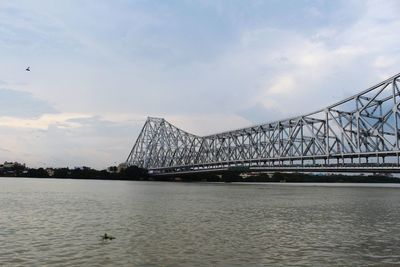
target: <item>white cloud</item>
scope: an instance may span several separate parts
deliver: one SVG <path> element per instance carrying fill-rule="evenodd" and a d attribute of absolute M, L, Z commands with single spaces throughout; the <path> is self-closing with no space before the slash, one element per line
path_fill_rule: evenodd
<path fill-rule="evenodd" d="M 294 78 L 288 75 L 283 76 L 279 77 L 275 80 L 277 80 L 268 90 L 268 94 L 274 94 L 283 95 L 292 93 L 292 90 L 294 90 L 296 85 Z"/>
<path fill-rule="evenodd" d="M 45 130 L 49 128 L 50 126 L 54 126 L 62 129 L 77 128 L 81 126 L 80 124 L 73 121 L 74 119 L 89 118 L 93 115 L 82 114 L 66 113 L 60 113 L 58 114 L 44 114 L 37 118 L 32 118 L 28 119 L 12 117 L 4 116 L 0 116 L 0 126 L 4 127 L 17 128 L 40 129 Z"/>
<path fill-rule="evenodd" d="M 37 119 L 28 120 L 15 118 L 0 118 L 0 138 L 8 142 L 4 142 L 0 150 L 0 159 L 25 162 L 34 167 L 43 166 L 50 166 L 61 167 L 66 166 L 70 167 L 86 165 L 100 169 L 115 163 L 119 163 L 125 161 L 136 136 L 145 121 L 139 121 L 125 120 L 120 117 L 113 121 L 108 120 L 100 116 L 94 116 L 87 114 L 47 114 Z M 111 113 L 110 117 L 118 117 Z"/>
<path fill-rule="evenodd" d="M 234 114 L 214 113 L 207 114 L 192 114 L 188 116 L 178 115 L 168 116 L 167 120 L 179 128 L 186 131 L 196 135 L 202 136 L 216 133 L 216 128 L 218 132 L 230 130 L 235 128 L 248 126 L 249 121 L 242 117 Z"/>
<path fill-rule="evenodd" d="M 233 60 L 245 68 L 260 70 L 265 70 L 264 76 L 260 73 L 254 77 L 262 85 L 254 92 L 253 103 L 262 102 L 265 107 L 277 107 L 279 111 L 287 116 L 299 115 L 313 111 L 333 103 L 358 92 L 393 75 L 399 71 L 397 63 L 400 59 L 400 37 L 397 32 L 400 27 L 400 19 L 398 15 L 398 2 L 394 1 L 383 2 L 379 1 L 372 1 L 367 3 L 365 12 L 351 25 L 342 30 L 335 29 L 335 25 L 321 28 L 311 36 L 298 33 L 285 29 L 272 29 L 268 27 L 264 29 L 251 29 L 244 33 Z M 273 58 L 284 58 L 284 61 L 278 61 Z"/>

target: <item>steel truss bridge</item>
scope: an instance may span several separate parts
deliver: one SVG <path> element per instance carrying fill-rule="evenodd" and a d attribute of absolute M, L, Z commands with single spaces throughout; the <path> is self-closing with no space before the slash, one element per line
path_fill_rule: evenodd
<path fill-rule="evenodd" d="M 164 119 L 148 117 L 126 161 L 127 166 L 135 165 L 147 169 L 154 175 L 232 170 L 253 171 L 287 171 L 310 172 L 400 172 L 400 131 L 400 89 L 400 73 L 358 94 L 315 112 L 292 118 L 205 136 L 198 136 L 179 129 Z"/>

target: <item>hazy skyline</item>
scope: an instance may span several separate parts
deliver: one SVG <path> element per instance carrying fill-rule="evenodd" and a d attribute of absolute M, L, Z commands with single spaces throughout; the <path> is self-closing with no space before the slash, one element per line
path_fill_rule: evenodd
<path fill-rule="evenodd" d="M 400 72 L 400 1 L 151 1 L 5 1 L 0 2 L 0 120 L 0 161 L 10 160 L 24 162 L 31 166 L 86 166 L 104 168 L 125 160 L 147 116 L 163 117 L 183 129 L 201 135 L 284 118 L 310 112 L 357 93 L 378 82 Z M 30 65 L 31 72 L 24 71 Z"/>

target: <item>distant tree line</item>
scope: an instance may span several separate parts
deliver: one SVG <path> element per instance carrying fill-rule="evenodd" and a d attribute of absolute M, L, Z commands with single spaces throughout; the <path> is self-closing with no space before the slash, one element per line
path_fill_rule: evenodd
<path fill-rule="evenodd" d="M 29 169 L 26 176 L 28 177 L 59 178 L 82 179 L 93 179 L 126 180 L 148 180 L 148 170 L 134 166 L 132 166 L 121 170 L 118 172 L 111 172 L 108 170 L 96 170 L 88 167 L 76 168 L 72 169 L 66 168 L 58 168 L 52 169 L 51 176 L 48 170 L 42 168 L 34 169 L 33 168 Z"/>
<path fill-rule="evenodd" d="M 0 169 L 0 176 L 7 177 L 24 177 L 47 178 L 59 178 L 82 179 L 106 179 L 113 180 L 111 179 L 120 180 L 149 180 L 148 170 L 134 166 L 132 166 L 125 168 L 119 169 L 116 167 L 111 167 L 106 170 L 98 170 L 87 167 L 73 168 L 28 168 L 21 164 L 16 163 L 6 168 Z"/>
<path fill-rule="evenodd" d="M 195 182 L 261 182 L 265 183 L 272 182 L 325 182 L 330 183 L 339 182 L 362 183 L 399 183 L 400 179 L 389 174 L 385 175 L 380 174 L 366 175 L 324 174 L 326 175 L 298 173 L 280 173 L 282 172 L 268 173 L 263 172 L 255 173 L 243 173 L 239 170 L 231 171 L 202 173 L 182 174 L 177 174 L 165 176 L 153 176 L 148 173 L 148 170 L 136 166 L 122 167 L 112 166 L 104 170 L 98 170 L 87 167 L 73 168 L 28 168 L 23 164 L 16 162 L 6 162 L 0 165 L 0 176 L 17 177 L 52 178 L 87 179 L 127 180 L 158 181 L 172 181 Z"/>

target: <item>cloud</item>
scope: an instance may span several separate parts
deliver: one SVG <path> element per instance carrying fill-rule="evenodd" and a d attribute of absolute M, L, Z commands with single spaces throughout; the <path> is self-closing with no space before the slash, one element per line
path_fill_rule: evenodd
<path fill-rule="evenodd" d="M 201 114 L 179 115 L 172 115 L 165 118 L 171 123 L 179 128 L 196 135 L 203 136 L 213 134 L 217 131 L 219 132 L 231 130 L 231 129 L 241 127 L 245 127 L 249 122 L 241 116 L 233 114 L 217 113 L 211 113 L 207 114 Z"/>
<path fill-rule="evenodd" d="M 278 78 L 276 82 L 268 89 L 268 93 L 271 94 L 279 94 L 277 95 L 284 94 L 288 94 L 292 93 L 292 90 L 294 90 L 296 84 L 294 78 L 288 75 L 286 75 Z"/>
<path fill-rule="evenodd" d="M 81 114 L 65 113 L 59 113 L 57 114 L 44 114 L 39 117 L 35 118 L 21 118 L 5 116 L 0 116 L 0 126 L 4 127 L 15 128 L 19 128 L 38 129 L 45 130 L 52 126 L 52 127 L 56 127 L 62 129 L 68 129 L 81 127 L 81 124 L 74 120 L 80 118 L 88 118 L 92 115 Z"/>
<path fill-rule="evenodd" d="M 42 100 L 35 97 L 30 93 L 28 92 L 12 90 L 4 89 L 0 89 L 0 99 L 2 100 L 2 104 L 0 106 L 0 117 L 9 116 L 26 118 L 30 118 L 39 116 L 45 113 L 55 113 L 56 111 L 50 104 Z"/>
<path fill-rule="evenodd" d="M 396 62 L 400 61 L 400 37 L 396 31 L 400 26 L 400 20 L 396 12 L 396 1 L 384 3 L 372 1 L 358 8 L 360 15 L 345 28 L 340 25 L 334 24 L 317 29 L 312 36 L 285 28 L 272 28 L 268 26 L 244 31 L 241 40 L 231 52 L 231 60 L 241 66 L 242 73 L 247 73 L 246 81 L 258 81 L 251 90 L 253 97 L 245 95 L 241 103 L 249 102 L 255 103 L 260 102 L 265 108 L 273 108 L 284 117 L 299 115 L 313 111 L 357 93 L 370 86 L 397 73 L 398 69 Z M 235 73 L 231 76 L 236 77 Z"/>
<path fill-rule="evenodd" d="M 263 123 L 276 121 L 282 118 L 282 114 L 278 111 L 276 107 L 271 108 L 273 107 L 268 108 L 264 105 L 259 102 L 249 107 L 244 108 L 237 113 L 240 116 L 244 118 L 248 121 L 254 124 L 259 124 Z"/>
<path fill-rule="evenodd" d="M 78 166 L 90 166 L 100 169 L 115 163 L 117 164 L 122 162 L 126 159 L 135 139 L 145 121 L 138 121 L 134 122 L 121 118 L 117 118 L 119 115 L 110 114 L 109 117 L 115 117 L 116 121 L 111 121 L 99 115 L 81 114 L 47 114 L 35 119 L 17 119 L 15 118 L 7 120 L 0 118 L 0 138 L 8 141 L 1 147 L 5 150 L 0 150 L 0 156 L 8 160 L 27 162 L 31 166 L 37 167 L 42 166 L 49 166 L 60 167 L 67 166 L 71 167 Z M 136 118 L 133 113 L 131 118 Z"/>

